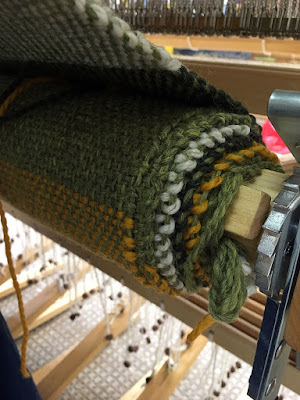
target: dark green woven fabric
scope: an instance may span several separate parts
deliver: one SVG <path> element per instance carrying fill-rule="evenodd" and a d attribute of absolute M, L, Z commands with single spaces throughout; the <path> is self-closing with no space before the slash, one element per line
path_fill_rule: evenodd
<path fill-rule="evenodd" d="M 10 202 L 51 227 L 96 252 L 119 262 L 144 284 L 168 293 L 195 292 L 210 284 L 210 312 L 216 318 L 227 322 L 236 318 L 247 295 L 247 288 L 253 288 L 253 278 L 242 250 L 224 235 L 224 221 L 228 210 L 241 184 L 259 174 L 263 168 L 277 169 L 275 156 L 266 150 L 262 143 L 260 128 L 242 106 L 228 95 L 208 85 L 163 51 L 145 41 L 141 34 L 131 32 L 128 26 L 95 1 L 57 1 L 40 2 L 25 0 L 17 13 L 14 30 L 8 20 L 20 2 L 8 1 L 1 17 L 0 40 L 4 49 L 0 54 L 0 70 L 13 66 L 16 72 L 30 75 L 50 73 L 63 79 L 37 84 L 24 91 L 16 98 L 0 121 L 0 194 Z M 2 96 L 2 103 L 14 88 L 10 87 Z"/>

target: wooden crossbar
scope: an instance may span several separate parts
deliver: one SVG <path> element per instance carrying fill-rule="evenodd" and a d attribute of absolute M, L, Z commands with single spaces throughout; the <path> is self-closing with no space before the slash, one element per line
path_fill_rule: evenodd
<path fill-rule="evenodd" d="M 25 250 L 25 257 L 23 256 L 14 261 L 14 267 L 17 275 L 21 272 L 21 271 L 40 257 L 40 253 L 39 249 L 35 248 L 29 248 Z M 9 271 L 8 265 L 7 265 L 2 268 L 0 276 L 0 285 L 4 284 L 6 282 L 11 279 L 11 277 Z M 51 249 L 53 245 L 52 241 L 46 238 L 43 238 L 44 242 L 44 250 L 45 252 Z"/>
<path fill-rule="evenodd" d="M 37 386 L 40 394 L 43 400 L 55 400 L 72 380 L 111 342 L 106 337 L 106 324 L 104 319 L 99 323 L 87 334 L 83 340 L 66 352 L 64 356 L 58 356 L 56 360 L 52 360 L 47 367 L 42 367 L 41 372 L 37 371 L 34 376 L 37 380 Z M 110 325 L 110 329 L 113 337 L 119 336 L 127 329 L 130 310 L 128 305 L 125 301 L 125 308 L 123 312 L 116 317 Z M 132 309 L 137 310 L 136 295 Z M 135 313 L 132 320 L 136 319 L 138 313 Z"/>
<path fill-rule="evenodd" d="M 168 400 L 181 381 L 183 379 L 206 345 L 209 340 L 204 336 L 200 336 L 195 342 L 182 353 L 177 368 L 169 372 L 168 369 L 168 362 L 164 359 L 156 366 L 154 375 L 148 384 L 145 384 L 147 378 L 151 375 L 152 371 L 147 372 L 144 376 L 123 395 L 119 400 Z"/>

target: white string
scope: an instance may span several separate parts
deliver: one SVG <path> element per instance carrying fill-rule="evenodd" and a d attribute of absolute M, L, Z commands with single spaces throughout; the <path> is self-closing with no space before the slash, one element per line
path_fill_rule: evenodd
<path fill-rule="evenodd" d="M 73 255 L 73 261 L 74 279 L 74 306 L 75 312 L 79 313 L 78 295 L 78 264 L 80 261 L 79 259 L 76 263 L 76 258 L 74 254 Z"/>
<path fill-rule="evenodd" d="M 30 241 L 30 230 L 28 226 L 24 224 L 23 223 L 23 228 L 25 233 L 24 237 L 25 247 L 24 256 L 24 260 L 26 267 L 26 273 L 27 281 L 31 280 L 30 279 L 30 270 L 28 267 L 29 263 L 28 256 L 28 249 Z"/>
<path fill-rule="evenodd" d="M 72 305 L 72 294 L 70 289 L 71 281 L 71 269 L 70 258 L 70 254 L 68 251 L 67 258 L 67 268 L 66 281 L 68 286 L 69 296 L 69 309 Z"/>
<path fill-rule="evenodd" d="M 104 310 L 106 325 L 106 334 L 109 335 L 111 334 L 110 325 L 108 314 L 107 305 L 107 289 L 106 285 L 105 276 L 103 272 L 100 274 L 102 274 L 103 290 L 103 302 Z M 100 287 L 98 288 L 100 289 Z M 100 294 L 100 290 L 99 291 Z"/>
<path fill-rule="evenodd" d="M 162 344 L 162 338 L 164 329 L 164 325 L 162 325 L 161 327 L 160 325 L 158 341 L 156 350 L 155 355 L 154 361 L 151 374 L 151 377 L 153 377 L 155 373 L 155 369 L 158 363 L 160 356 Z M 163 302 L 162 302 L 161 301 L 160 308 L 163 312 L 165 308 L 165 306 Z"/>
<path fill-rule="evenodd" d="M 47 268 L 46 261 L 45 251 L 44 242 L 44 236 L 42 235 L 40 235 L 40 245 L 42 256 L 41 254 L 42 265 L 45 269 Z M 49 284 L 49 274 L 47 274 L 46 277 L 45 282 L 47 287 Z"/>
<path fill-rule="evenodd" d="M 218 347 L 214 341 L 212 344 L 214 346 L 213 349 L 213 355 L 212 372 L 212 382 L 210 387 L 208 393 L 209 398 L 213 397 L 213 392 L 215 387 L 216 369 L 216 364 L 218 351 Z"/>

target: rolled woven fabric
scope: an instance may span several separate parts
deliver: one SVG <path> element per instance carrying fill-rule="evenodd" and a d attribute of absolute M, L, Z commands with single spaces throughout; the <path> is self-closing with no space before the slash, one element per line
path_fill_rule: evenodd
<path fill-rule="evenodd" d="M 20 84 L 27 87 L 10 101 L 9 96 L 15 87 L 11 87 L 1 95 L 4 112 L 0 124 L 0 194 L 11 203 L 57 231 L 92 250 L 121 264 L 145 285 L 170 294 L 197 292 L 202 286 L 209 286 L 209 311 L 214 318 L 229 322 L 236 318 L 247 295 L 251 270 L 240 247 L 224 235 L 224 221 L 228 210 L 241 184 L 259 174 L 263 168 L 278 170 L 277 157 L 267 150 L 262 141 L 260 128 L 242 105 L 223 92 L 217 90 L 189 71 L 162 49 L 150 44 L 140 33 L 132 32 L 127 24 L 97 1 L 39 1 L 26 0 L 21 3 L 9 0 L 1 19 L 7 20 L 19 6 L 15 22 L 19 36 L 13 35 L 9 24 L 1 24 L 3 51 L 0 55 L 0 70 L 11 68 L 26 75 L 50 73 L 58 79 L 42 79 L 32 86 L 26 79 Z"/>

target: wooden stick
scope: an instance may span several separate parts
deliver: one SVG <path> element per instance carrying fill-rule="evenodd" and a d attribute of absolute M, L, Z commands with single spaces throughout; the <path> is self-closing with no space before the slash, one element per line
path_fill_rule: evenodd
<path fill-rule="evenodd" d="M 53 363 L 54 367 L 40 380 L 37 386 L 40 394 L 43 400 L 55 400 L 70 382 L 111 342 L 106 339 L 106 324 L 104 319 L 99 324 L 98 323 L 83 340 L 62 358 L 57 362 Z M 126 305 L 124 312 L 116 317 L 110 326 L 112 335 L 116 337 L 123 333 L 127 329 L 129 314 L 129 307 Z M 132 317 L 136 318 L 136 314 Z"/>
<path fill-rule="evenodd" d="M 63 296 L 58 299 L 43 312 L 35 318 L 36 319 L 29 324 L 29 329 L 32 330 L 40 326 L 46 322 L 54 318 L 70 308 L 70 295 L 68 291 L 63 293 Z M 81 298 L 84 293 L 84 289 L 83 287 L 78 290 L 78 298 Z M 94 285 L 88 287 L 89 292 L 92 289 L 96 290 L 99 288 L 95 282 Z M 75 290 L 71 287 L 71 296 L 73 299 Z"/>
<path fill-rule="evenodd" d="M 271 198 L 267 193 L 248 187 L 242 186 L 239 190 L 234 202 L 226 216 L 225 229 L 229 232 L 240 236 L 247 239 L 255 239 L 260 233 L 263 222 L 265 221 L 269 211 Z"/>
<path fill-rule="evenodd" d="M 254 300 L 259 303 L 263 305 L 265 305 L 267 300 L 267 296 L 264 294 L 260 292 L 258 292 L 254 294 L 250 297 Z"/>
<path fill-rule="evenodd" d="M 65 294 L 66 291 L 59 288 L 58 281 L 54 281 L 54 282 L 47 286 L 32 299 L 24 305 L 27 324 L 30 330 L 34 329 L 37 325 L 35 322 L 39 316 L 40 316 L 52 305 L 61 297 Z M 23 330 L 19 315 L 19 312 L 17 312 L 10 317 L 6 321 L 13 337 L 15 340 L 23 335 Z M 78 270 L 78 279 L 81 279 L 82 270 Z M 37 322 L 41 323 L 41 319 Z M 69 301 L 68 304 L 69 307 Z"/>
<path fill-rule="evenodd" d="M 15 291 L 12 280 L 10 279 L 0 286 L 0 299 L 14 293 Z M 52 264 L 48 266 L 46 270 L 40 273 L 41 279 L 42 280 L 54 274 L 57 270 L 62 268 L 62 266 L 58 266 L 58 267 Z M 27 277 L 23 277 L 23 279 L 18 279 L 20 288 L 22 289 L 27 287 L 28 285 L 29 287 L 28 279 Z"/>
<path fill-rule="evenodd" d="M 37 259 L 38 259 L 40 255 L 38 249 L 32 248 L 26 249 L 24 258 L 24 256 L 21 258 L 14 261 L 14 267 L 17 275 L 18 274 L 29 264 L 32 263 Z M 2 268 L 2 270 L 3 276 L 1 273 L 0 278 L 0 286 L 11 278 L 8 267 L 7 265 Z M 45 252 L 49 250 L 50 250 L 53 245 L 52 241 L 46 238 L 44 246 Z"/>
<path fill-rule="evenodd" d="M 262 225 L 266 218 L 270 209 L 270 200 L 274 199 L 282 188 L 283 181 L 290 175 L 267 170 L 263 170 L 261 175 L 255 178 L 253 182 L 247 186 L 241 186 L 241 187 L 227 215 L 225 223 L 225 230 L 230 233 L 245 239 L 253 239 L 257 238 L 261 230 Z"/>
<path fill-rule="evenodd" d="M 264 305 L 256 301 L 251 298 L 248 298 L 245 303 L 244 306 L 245 307 L 259 315 L 262 316 L 264 315 L 264 311 L 265 309 Z"/>
<path fill-rule="evenodd" d="M 30 327 L 34 320 L 48 308 L 52 304 L 60 297 L 63 295 L 64 291 L 59 289 L 58 283 L 59 282 L 55 281 L 48 286 L 39 293 L 25 305 L 25 314 L 28 326 Z M 23 334 L 23 330 L 18 312 L 14 314 L 6 320 L 8 326 L 14 339 L 20 338 Z"/>
<path fill-rule="evenodd" d="M 47 363 L 32 374 L 33 379 L 36 385 L 37 385 L 48 375 L 50 371 L 57 367 L 58 364 L 73 350 L 76 345 L 74 345 L 69 348 L 58 355 L 58 356 Z"/>
<path fill-rule="evenodd" d="M 181 381 L 185 376 L 209 340 L 204 336 L 200 336 L 194 343 L 183 352 L 180 358 L 179 364 L 177 368 L 169 372 L 168 371 L 168 362 L 164 359 L 157 365 L 155 374 L 147 385 L 145 386 L 146 378 L 150 376 L 152 371 L 150 371 L 146 374 L 132 387 L 119 399 L 122 400 L 168 400 Z"/>
<path fill-rule="evenodd" d="M 272 201 L 276 197 L 281 190 L 283 186 L 283 181 L 288 178 L 291 174 L 284 174 L 269 170 L 263 170 L 261 175 L 257 176 L 251 184 L 247 185 L 249 187 L 256 190 L 265 192 L 266 193 L 270 195 Z"/>

